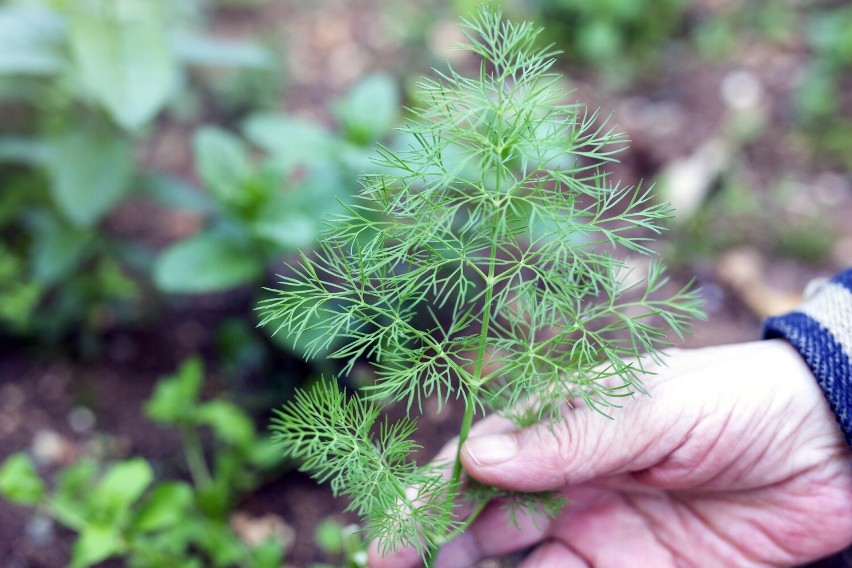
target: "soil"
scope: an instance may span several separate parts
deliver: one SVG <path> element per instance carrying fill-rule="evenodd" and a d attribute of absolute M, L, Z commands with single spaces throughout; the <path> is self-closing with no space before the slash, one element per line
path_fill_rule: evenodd
<path fill-rule="evenodd" d="M 724 136 L 732 111 L 720 87 L 737 72 L 761 85 L 761 107 L 769 125 L 760 136 L 736 149 L 735 170 L 757 192 L 770 193 L 781 181 L 798 183 L 801 193 L 781 208 L 782 214 L 796 215 L 802 207 L 834 231 L 834 247 L 816 262 L 779 256 L 777 250 L 744 240 L 723 254 L 694 259 L 675 268 L 674 286 L 696 277 L 707 302 L 709 320 L 698 324 L 684 345 L 694 347 L 759 339 L 761 317 L 794 304 L 808 280 L 827 275 L 852 265 L 852 195 L 849 171 L 811 160 L 786 121 L 796 72 L 803 64 L 804 51 L 800 44 L 778 46 L 756 42 L 742 58 L 711 64 L 695 55 L 684 55 L 623 92 L 611 93 L 598 86 L 595 77 L 571 73 L 575 96 L 594 108 L 616 109 L 616 119 L 628 133 L 633 145 L 614 173 L 627 184 L 653 178 L 677 160 L 693 155 L 708 140 Z M 110 330 L 103 336 L 98 357 L 86 359 L 9 340 L 0 346 L 0 461 L 17 450 L 41 456 L 41 470 L 47 475 L 84 453 L 113 458 L 140 454 L 158 464 L 180 460 L 177 438 L 153 425 L 140 410 L 159 378 L 172 372 L 190 354 L 201 353 L 210 366 L 209 392 L 229 391 L 248 400 L 254 388 L 264 396 L 251 398 L 258 409 L 275 406 L 289 387 L 264 379 L 263 366 L 240 378 L 218 367 L 216 328 L 231 317 L 248 312 L 252 291 L 177 301 L 159 308 L 154 324 Z M 253 37 L 259 34 L 284 42 L 287 85 L 282 109 L 333 124 L 329 103 L 367 71 L 386 70 L 406 78 L 416 69 L 426 71 L 450 41 L 457 39 L 452 27 L 441 19 L 424 26 L 427 3 L 392 9 L 379 1 L 273 2 L 261 7 L 222 8 L 212 23 L 216 32 L 229 37 Z M 246 497 L 238 509 L 256 515 L 275 513 L 296 531 L 287 559 L 289 565 L 301 567 L 327 560 L 314 544 L 313 530 L 325 518 L 351 519 L 340 514 L 345 505 L 300 473 L 289 472 Z M 35 516 L 28 509 L 0 502 L 0 566 L 11 568 L 57 568 L 67 564 L 74 535 Z M 114 229 L 160 247 L 197 229 L 199 219 L 137 202 L 122 208 L 109 223 Z M 155 168 L 183 175 L 193 174 L 187 139 L 192 129 L 166 121 L 142 157 Z M 433 454 L 456 430 L 458 411 L 452 406 L 443 414 L 427 411 L 423 457 Z M 272 364 L 304 371 L 301 363 L 277 359 Z M 759 228 L 784 220 L 755 217 L 752 222 Z M 659 249 L 665 253 L 676 244 L 663 238 Z M 258 423 L 263 424 L 269 415 L 259 410 Z M 762 290 L 760 302 L 747 291 Z"/>

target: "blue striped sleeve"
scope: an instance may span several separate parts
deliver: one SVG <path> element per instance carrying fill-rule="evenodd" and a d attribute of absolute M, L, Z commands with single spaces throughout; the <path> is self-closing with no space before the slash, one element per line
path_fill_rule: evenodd
<path fill-rule="evenodd" d="M 763 334 L 765 338 L 782 338 L 788 341 L 801 355 L 815 376 L 839 422 L 848 442 L 852 447 L 852 270 L 847 270 L 808 293 L 806 299 L 796 311 L 780 316 L 768 318 L 764 323 Z"/>

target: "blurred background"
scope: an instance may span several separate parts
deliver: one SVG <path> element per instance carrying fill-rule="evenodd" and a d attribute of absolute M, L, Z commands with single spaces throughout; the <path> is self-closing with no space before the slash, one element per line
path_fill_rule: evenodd
<path fill-rule="evenodd" d="M 7 0 L 0 2 L 0 463 L 0 564 L 5 567 L 116 566 L 358 566 L 361 548 L 338 501 L 278 457 L 264 434 L 270 414 L 295 388 L 336 368 L 321 359 L 305 362 L 299 345 L 259 328 L 256 306 L 285 260 L 315 245 L 322 220 L 358 189 L 358 175 L 369 171 L 376 142 L 393 144 L 394 128 L 418 102 L 416 79 L 449 61 L 462 70 L 472 62 L 449 47 L 463 39 L 457 24 L 477 2 L 424 0 Z M 655 246 L 679 284 L 697 278 L 710 319 L 697 325 L 686 345 L 697 346 L 758 339 L 762 317 L 794 308 L 806 283 L 852 265 L 852 4 L 843 0 L 504 0 L 505 15 L 546 24 L 545 39 L 562 51 L 558 64 L 569 98 L 603 110 L 632 140 L 612 175 L 626 184 L 654 183 L 661 198 L 673 202 L 679 215 Z M 457 428 L 452 408 L 449 413 L 426 412 L 426 456 Z M 369 381 L 369 370 L 356 368 L 354 381 Z"/>

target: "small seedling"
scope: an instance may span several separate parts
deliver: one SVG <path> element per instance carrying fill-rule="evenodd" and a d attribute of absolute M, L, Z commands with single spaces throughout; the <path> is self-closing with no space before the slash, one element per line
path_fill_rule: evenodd
<path fill-rule="evenodd" d="M 222 399 L 200 400 L 204 372 L 200 360 L 192 357 L 173 375 L 162 379 L 145 407 L 146 414 L 160 425 L 177 429 L 181 435 L 190 481 L 155 479 L 155 467 L 142 457 L 134 457 L 107 465 L 90 458 L 83 458 L 59 471 L 53 488 L 49 489 L 30 458 L 24 453 L 13 454 L 0 465 L 0 497 L 12 502 L 36 508 L 37 514 L 54 519 L 78 534 L 68 564 L 72 568 L 86 568 L 110 559 L 120 559 L 129 567 L 172 568 L 229 567 L 252 568 L 278 568 L 283 561 L 285 543 L 271 536 L 258 543 L 244 543 L 228 523 L 240 495 L 259 486 L 265 474 L 280 464 L 278 453 L 268 439 L 259 436 L 250 418 L 234 404 Z M 209 461 L 201 444 L 202 429 L 212 432 Z"/>
<path fill-rule="evenodd" d="M 652 256 L 648 243 L 672 213 L 666 204 L 655 203 L 649 190 L 612 184 L 605 168 L 624 147 L 624 138 L 597 115 L 564 100 L 551 49 L 536 47 L 537 27 L 503 21 L 499 13 L 484 8 L 464 25 L 468 43 L 460 47 L 482 58 L 478 74 L 470 79 L 452 69 L 420 82 L 424 103 L 401 130 L 409 145 L 399 150 L 380 148 L 379 173 L 367 176 L 360 197 L 332 222 L 318 251 L 289 267 L 275 296 L 264 304 L 265 320 L 291 336 L 308 338 L 307 353 L 320 353 L 334 345 L 330 356 L 344 360 L 344 374 L 364 358 L 373 361 L 376 380 L 359 395 L 345 393 L 335 382 L 321 381 L 283 406 L 273 423 L 274 435 L 287 455 L 301 461 L 303 469 L 351 500 L 350 508 L 365 517 L 365 533 L 384 553 L 407 546 L 416 547 L 431 566 L 441 545 L 465 530 L 492 499 L 504 501 L 512 514 L 554 513 L 562 503 L 554 494 L 511 494 L 466 481 L 458 455 L 450 464 L 417 465 L 411 458 L 416 423 L 412 417 L 393 422 L 380 416 L 383 406 L 401 402 L 411 415 L 422 410 L 426 398 L 436 399 L 440 407 L 452 398 L 464 403 L 459 439 L 464 442 L 475 416 L 499 413 L 522 425 L 559 419 L 567 401 L 580 401 L 603 414 L 620 398 L 642 391 L 643 352 L 656 361 L 667 330 L 680 334 L 701 311 L 697 293 L 686 287 L 669 294 L 663 266 L 650 260 L 644 279 L 631 273 L 624 259 Z M 464 519 L 457 516 L 460 499 L 473 501 L 472 512 Z"/>

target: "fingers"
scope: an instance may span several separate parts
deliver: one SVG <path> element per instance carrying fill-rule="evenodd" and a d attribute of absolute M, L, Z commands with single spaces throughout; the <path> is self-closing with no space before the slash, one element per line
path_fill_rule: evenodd
<path fill-rule="evenodd" d="M 628 496 L 618 491 L 588 485 L 571 487 L 564 492 L 569 502 L 553 526 L 549 536 L 559 542 L 566 544 L 575 553 L 593 566 L 627 566 L 638 568 L 659 568 L 677 565 L 671 553 L 663 544 L 666 540 L 650 520 L 639 510 L 658 507 L 665 511 L 672 518 L 666 521 L 676 524 L 677 513 L 668 507 L 668 499 L 663 492 L 633 495 Z"/>
<path fill-rule="evenodd" d="M 477 422 L 472 425 L 469 436 L 481 436 L 511 432 L 517 429 L 515 425 L 510 421 L 495 415 Z M 433 462 L 440 463 L 447 463 L 451 466 L 456 454 L 458 447 L 458 438 L 456 437 L 446 443 L 433 459 Z"/>
<path fill-rule="evenodd" d="M 368 554 L 368 566 L 371 568 L 416 568 L 422 565 L 422 561 L 420 556 L 416 550 L 412 548 L 407 548 L 383 555 L 379 551 L 378 543 L 374 541 L 370 543 Z"/>
<path fill-rule="evenodd" d="M 517 518 L 518 525 L 513 524 L 507 512 L 497 503 L 489 506 L 471 527 L 461 535 L 450 542 L 442 548 L 437 561 L 437 568 L 467 568 L 486 558 L 501 556 L 527 548 L 541 541 L 550 528 L 551 519 L 538 517 L 534 518 L 519 514 Z"/>
<path fill-rule="evenodd" d="M 463 446 L 461 456 L 466 472 L 485 484 L 521 491 L 542 491 L 628 473 L 636 483 L 655 488 L 718 487 L 736 483 L 742 488 L 791 475 L 800 464 L 782 451 L 779 442 L 813 438 L 809 430 L 799 426 L 822 423 L 811 419 L 811 403 L 821 402 L 820 411 L 825 411 L 824 399 L 799 356 L 784 344 L 762 342 L 673 353 L 663 368 L 647 382 L 652 397 L 639 397 L 614 410 L 612 421 L 585 407 L 565 411 L 561 422 L 540 424 L 518 431 L 503 431 L 498 435 L 472 435 Z M 837 440 L 835 430 L 829 436 Z"/>
<path fill-rule="evenodd" d="M 462 447 L 461 458 L 466 471 L 477 480 L 487 484 L 519 491 L 534 491 L 553 490 L 567 485 L 581 483 L 597 477 L 643 470 L 656 464 L 681 443 L 688 430 L 688 425 L 683 418 L 682 409 L 665 407 L 665 400 L 655 400 L 655 412 L 648 412 L 650 398 L 644 397 L 631 401 L 615 413 L 615 419 L 611 420 L 584 407 L 566 411 L 562 421 L 554 424 L 542 423 L 520 430 L 488 434 L 472 434 Z"/>
<path fill-rule="evenodd" d="M 519 568 L 589 568 L 590 564 L 563 544 L 558 542 L 551 542 L 540 546 L 521 564 Z"/>

